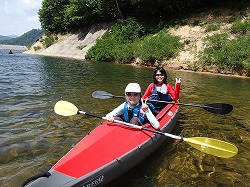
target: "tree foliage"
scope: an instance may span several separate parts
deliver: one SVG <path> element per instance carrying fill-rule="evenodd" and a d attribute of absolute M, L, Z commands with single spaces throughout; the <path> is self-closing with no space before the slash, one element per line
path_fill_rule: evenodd
<path fill-rule="evenodd" d="M 61 33 L 79 30 L 85 27 L 87 27 L 94 23 L 104 21 L 112 21 L 120 17 L 121 12 L 118 4 L 125 5 L 127 4 L 123 1 L 118 3 L 118 0 L 59 0 L 55 1 L 51 0 L 43 0 L 42 7 L 39 11 L 39 18 L 43 28 L 48 31 L 52 33 Z"/>
<path fill-rule="evenodd" d="M 154 19 L 160 20 L 182 14 L 198 7 L 205 6 L 216 2 L 212 0 L 56 0 L 58 1 L 50 0 L 43 0 L 42 7 L 39 11 L 39 15 L 42 28 L 50 32 L 55 33 L 61 33 L 68 32 L 87 27 L 94 23 L 104 21 L 116 21 L 119 19 L 128 19 L 129 17 L 133 17 L 137 19 L 137 20 Z"/>
<path fill-rule="evenodd" d="M 73 29 L 71 30 L 79 29 L 87 25 L 91 24 L 103 14 L 104 9 L 102 5 L 101 1 L 89 0 L 72 0 L 69 2 L 71 3 L 67 5 L 64 11 L 65 15 L 65 19 L 66 27 L 68 30 Z"/>
<path fill-rule="evenodd" d="M 55 0 L 57 1 L 51 0 L 43 0 L 42 4 L 42 8 L 40 9 L 38 13 L 42 28 L 49 32 L 54 33 L 62 33 L 66 31 L 66 27 L 67 23 L 65 23 L 65 15 L 64 11 L 66 7 L 70 2 L 70 0 Z"/>

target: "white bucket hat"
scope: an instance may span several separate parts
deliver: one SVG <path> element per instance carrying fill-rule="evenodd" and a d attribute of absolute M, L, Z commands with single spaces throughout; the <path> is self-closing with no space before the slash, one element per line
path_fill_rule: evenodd
<path fill-rule="evenodd" d="M 141 88 L 139 84 L 137 83 L 130 83 L 126 86 L 125 91 L 126 92 L 130 92 L 141 93 Z"/>

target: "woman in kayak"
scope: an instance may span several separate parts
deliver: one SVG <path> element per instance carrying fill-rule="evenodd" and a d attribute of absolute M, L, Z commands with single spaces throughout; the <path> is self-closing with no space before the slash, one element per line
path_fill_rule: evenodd
<path fill-rule="evenodd" d="M 151 101 L 151 102 L 155 107 L 155 109 L 160 110 L 166 106 L 166 103 L 162 102 L 156 102 L 159 101 L 165 101 L 169 102 L 174 101 L 178 101 L 179 97 L 180 86 L 181 80 L 176 78 L 176 81 L 175 90 L 171 84 L 167 83 L 167 74 L 164 68 L 162 67 L 156 67 L 153 74 L 153 81 L 147 88 L 143 96 L 142 95 L 142 99 L 156 100 L 158 101 Z"/>
<path fill-rule="evenodd" d="M 126 86 L 125 90 L 125 94 L 126 102 L 123 103 L 105 116 L 110 121 L 114 121 L 114 119 L 129 122 L 138 125 L 142 125 L 150 121 L 152 126 L 157 129 L 159 128 L 159 123 L 155 117 L 152 113 L 152 110 L 154 113 L 154 106 L 150 103 L 146 104 L 147 100 L 143 101 L 141 98 L 141 89 L 139 84 L 137 83 L 130 83 Z"/>

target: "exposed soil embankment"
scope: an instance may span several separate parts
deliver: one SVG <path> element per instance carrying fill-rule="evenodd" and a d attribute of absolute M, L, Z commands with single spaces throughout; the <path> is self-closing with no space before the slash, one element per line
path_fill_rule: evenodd
<path fill-rule="evenodd" d="M 95 44 L 97 39 L 101 38 L 103 34 L 107 31 L 110 26 L 110 24 L 102 23 L 104 24 L 99 24 L 92 26 L 90 30 L 86 31 L 83 31 L 76 34 L 71 34 L 60 36 L 58 36 L 58 42 L 52 45 L 47 48 L 43 48 L 42 43 L 39 41 L 34 44 L 31 48 L 31 49 L 24 53 L 31 54 L 41 55 L 48 56 L 65 57 L 79 59 L 85 59 L 85 56 L 88 50 Z M 41 48 L 42 49 L 34 51 L 34 48 L 40 46 Z"/>

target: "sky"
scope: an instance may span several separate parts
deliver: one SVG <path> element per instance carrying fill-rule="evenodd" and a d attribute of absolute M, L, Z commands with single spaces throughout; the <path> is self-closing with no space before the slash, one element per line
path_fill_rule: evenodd
<path fill-rule="evenodd" d="M 41 25 L 39 21 L 38 12 L 38 11 L 41 7 L 41 5 L 43 0 L 0 0 L 0 35 L 6 36 L 13 35 L 21 36 L 23 34 L 33 29 L 41 29 Z"/>

